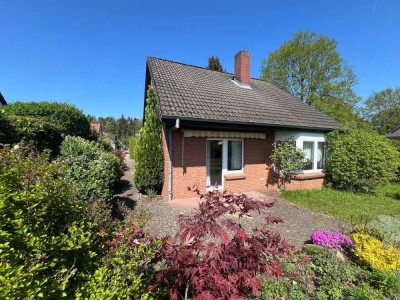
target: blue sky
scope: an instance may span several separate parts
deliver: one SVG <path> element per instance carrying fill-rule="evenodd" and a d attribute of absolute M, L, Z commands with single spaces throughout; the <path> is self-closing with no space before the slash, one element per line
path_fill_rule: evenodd
<path fill-rule="evenodd" d="M 229 72 L 233 72 L 233 56 L 239 50 L 246 50 L 252 53 L 252 77 L 260 77 L 261 60 L 300 30 L 311 30 L 338 40 L 338 51 L 353 69 L 359 80 L 355 92 L 365 99 L 374 91 L 379 91 L 390 86 L 400 86 L 400 0 L 332 0 L 222 1 L 194 1 L 50 0 L 0 0 L 0 90 L 8 102 L 51 100 L 75 104 L 88 115 L 142 117 L 146 56 L 153 56 L 205 67 L 209 56 L 218 55 L 222 64 Z"/>

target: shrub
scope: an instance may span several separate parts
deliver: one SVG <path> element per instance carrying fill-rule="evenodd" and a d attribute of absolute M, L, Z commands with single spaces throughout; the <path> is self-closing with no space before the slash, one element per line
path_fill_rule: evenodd
<path fill-rule="evenodd" d="M 164 162 L 162 141 L 161 136 L 162 132 L 161 127 L 161 120 L 159 115 L 153 88 L 149 87 L 146 100 L 145 117 L 145 121 L 144 125 L 140 130 L 140 136 L 137 141 L 134 154 L 135 163 L 134 182 L 136 187 L 141 193 L 145 193 L 146 190 L 153 189 L 160 193 L 163 183 L 163 174 Z"/>
<path fill-rule="evenodd" d="M 285 184 L 291 181 L 291 176 L 299 172 L 306 165 L 305 156 L 304 152 L 296 148 L 296 142 L 292 139 L 285 141 L 278 141 L 274 144 L 272 152 L 271 159 L 274 164 L 275 170 L 281 175 L 280 178 L 282 188 L 285 190 Z"/>
<path fill-rule="evenodd" d="M 73 181 L 77 194 L 81 199 L 88 200 L 98 198 L 110 199 L 112 195 L 112 188 L 119 180 L 123 173 L 119 160 L 111 153 L 105 151 L 100 144 L 93 141 L 91 142 L 78 137 L 67 136 L 62 144 L 60 153 L 65 164 L 68 165 L 67 173 Z"/>
<path fill-rule="evenodd" d="M 7 116 L 31 117 L 31 118 L 40 119 L 45 122 L 52 123 L 60 129 L 60 134 L 64 136 L 70 135 L 75 136 L 79 136 L 85 138 L 89 138 L 91 134 L 90 124 L 86 116 L 79 109 L 72 105 L 65 103 L 42 101 L 44 102 L 18 102 L 2 107 L 2 108 Z"/>
<path fill-rule="evenodd" d="M 6 118 L 2 112 L 1 110 L 0 113 L 0 144 L 11 144 L 17 142 L 17 134 L 14 127 L 11 125 L 10 121 Z"/>
<path fill-rule="evenodd" d="M 380 232 L 383 239 L 391 243 L 396 244 L 400 244 L 400 215 L 394 216 L 378 215 L 378 216 L 374 218 L 374 219 L 367 223 L 367 227 L 372 229 L 376 229 Z"/>
<path fill-rule="evenodd" d="M 248 215 L 252 211 L 259 211 L 265 207 L 270 207 L 274 203 L 267 201 L 263 202 L 255 201 L 242 194 L 235 195 L 229 192 L 215 191 L 202 195 L 199 205 L 199 211 L 193 215 L 180 215 L 180 229 L 174 237 L 168 236 L 164 238 L 159 257 L 165 262 L 165 269 L 160 271 L 160 275 L 169 285 L 169 292 L 171 299 L 178 299 L 178 294 L 187 296 L 192 295 L 194 299 L 240 299 L 244 295 L 250 292 L 258 294 L 260 287 L 260 282 L 256 275 L 263 274 L 277 277 L 282 275 L 281 259 L 286 259 L 290 256 L 291 246 L 281 239 L 279 234 L 269 230 L 266 226 L 259 230 L 255 228 L 251 234 L 246 233 L 234 219 L 227 217 L 234 215 L 240 218 L 244 215 Z M 267 216 L 267 223 L 274 223 L 283 222 L 279 218 Z"/>
<path fill-rule="evenodd" d="M 325 248 L 334 248 L 341 249 L 346 248 L 352 244 L 352 241 L 346 236 L 338 232 L 330 231 L 316 231 L 311 234 L 311 239 L 314 244 L 319 245 Z"/>
<path fill-rule="evenodd" d="M 71 184 L 64 176 L 64 166 L 58 161 L 49 162 L 49 153 L 45 152 L 41 154 L 35 151 L 31 147 L 21 143 L 13 149 L 6 147 L 0 149 L 0 246 L 1 250 L 0 273 L 0 299 L 36 299 L 42 297 L 50 299 L 58 299 L 62 297 L 72 297 L 74 289 L 84 274 L 90 270 L 96 259 L 96 243 L 91 243 L 95 239 L 91 230 L 82 220 L 85 216 L 80 201 L 74 198 L 70 188 Z"/>
<path fill-rule="evenodd" d="M 154 299 L 152 293 L 149 289 L 153 280 L 153 267 L 152 262 L 158 249 L 159 241 L 155 240 L 142 232 L 137 223 L 133 222 L 123 229 L 115 233 L 111 240 L 107 241 L 110 251 L 104 258 L 98 269 L 92 274 L 84 285 L 78 290 L 76 299 L 143 299 L 141 300 Z"/>
<path fill-rule="evenodd" d="M 385 244 L 379 240 L 366 234 L 360 233 L 352 234 L 352 238 L 354 242 L 353 251 L 354 255 L 358 258 L 360 263 L 370 266 L 374 269 L 391 271 L 395 271 L 400 269 L 400 249 L 396 248 L 389 244 Z"/>
<path fill-rule="evenodd" d="M 343 133 L 337 131 L 333 132 L 328 135 L 328 140 L 330 144 L 329 159 L 328 164 L 334 186 L 341 189 L 345 189 L 360 192 L 373 192 L 378 185 L 383 184 L 395 178 L 395 173 L 400 164 L 399 156 L 398 152 L 392 142 L 385 137 L 369 131 L 355 130 Z"/>
<path fill-rule="evenodd" d="M 130 137 L 129 140 L 129 154 L 131 159 L 134 159 L 134 156 L 135 148 L 138 138 L 136 137 Z"/>

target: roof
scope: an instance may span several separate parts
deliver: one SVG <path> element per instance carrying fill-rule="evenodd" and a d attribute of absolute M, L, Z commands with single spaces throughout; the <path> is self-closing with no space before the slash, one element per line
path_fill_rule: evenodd
<path fill-rule="evenodd" d="M 210 70 L 203 68 L 152 57 L 147 57 L 147 64 L 154 88 L 162 119 L 179 118 L 183 120 L 207 121 L 248 125 L 260 125 L 278 127 L 331 130 L 341 128 L 340 124 L 314 107 L 302 102 L 287 92 L 266 81 L 251 78 L 251 89 L 240 87 L 232 80 L 233 74 Z"/>
<path fill-rule="evenodd" d="M 102 130 L 103 132 L 103 128 L 102 124 L 98 123 L 91 123 L 90 125 L 92 129 L 93 130 L 97 133 L 101 133 Z"/>
<path fill-rule="evenodd" d="M 392 129 L 387 136 L 388 138 L 395 139 L 400 139 L 400 123 L 396 128 Z"/>
<path fill-rule="evenodd" d="M 7 103 L 2 94 L 1 93 L 0 91 L 0 106 L 8 105 L 7 104 Z"/>

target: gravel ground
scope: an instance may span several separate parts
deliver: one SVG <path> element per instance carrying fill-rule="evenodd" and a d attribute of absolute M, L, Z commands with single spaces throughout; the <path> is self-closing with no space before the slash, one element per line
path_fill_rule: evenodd
<path fill-rule="evenodd" d="M 254 191 L 245 193 L 254 199 L 258 200 L 262 200 L 267 197 L 276 201 L 275 205 L 270 208 L 266 209 L 266 213 L 283 219 L 285 223 L 271 225 L 270 228 L 280 232 L 283 238 L 296 247 L 300 247 L 309 240 L 311 233 L 316 230 L 331 230 L 342 231 L 349 228 L 349 225 L 332 217 L 319 213 L 311 211 L 304 207 L 298 206 L 277 197 L 277 195 L 264 194 Z M 177 218 L 179 214 L 192 214 L 196 212 L 193 208 L 171 207 L 167 201 L 153 200 L 152 201 L 140 199 L 140 195 L 134 187 L 132 181 L 133 162 L 128 156 L 126 160 L 128 167 L 123 178 L 125 188 L 121 189 L 121 193 L 115 196 L 125 200 L 133 208 L 139 203 L 150 210 L 152 216 L 144 229 L 145 231 L 153 234 L 158 237 L 162 237 L 168 234 L 174 234 L 178 229 Z M 257 227 L 260 228 L 265 222 L 265 214 L 253 213 L 252 217 L 244 217 L 241 221 L 242 226 L 247 230 Z"/>

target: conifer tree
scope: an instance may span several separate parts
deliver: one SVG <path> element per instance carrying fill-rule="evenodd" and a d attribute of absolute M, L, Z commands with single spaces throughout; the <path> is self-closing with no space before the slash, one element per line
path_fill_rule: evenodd
<path fill-rule="evenodd" d="M 161 121 L 158 111 L 154 91 L 150 86 L 147 92 L 145 115 L 145 121 L 144 125 L 140 130 L 140 136 L 137 141 L 134 154 L 135 165 L 134 180 L 135 185 L 138 190 L 143 193 L 149 193 L 153 191 L 160 192 L 163 184 L 163 178 L 164 160 L 161 133 L 162 132 Z"/>
<path fill-rule="evenodd" d="M 217 56 L 210 56 L 208 60 L 208 66 L 205 68 L 212 70 L 223 72 L 224 72 L 222 65 L 220 64 L 219 57 Z"/>

